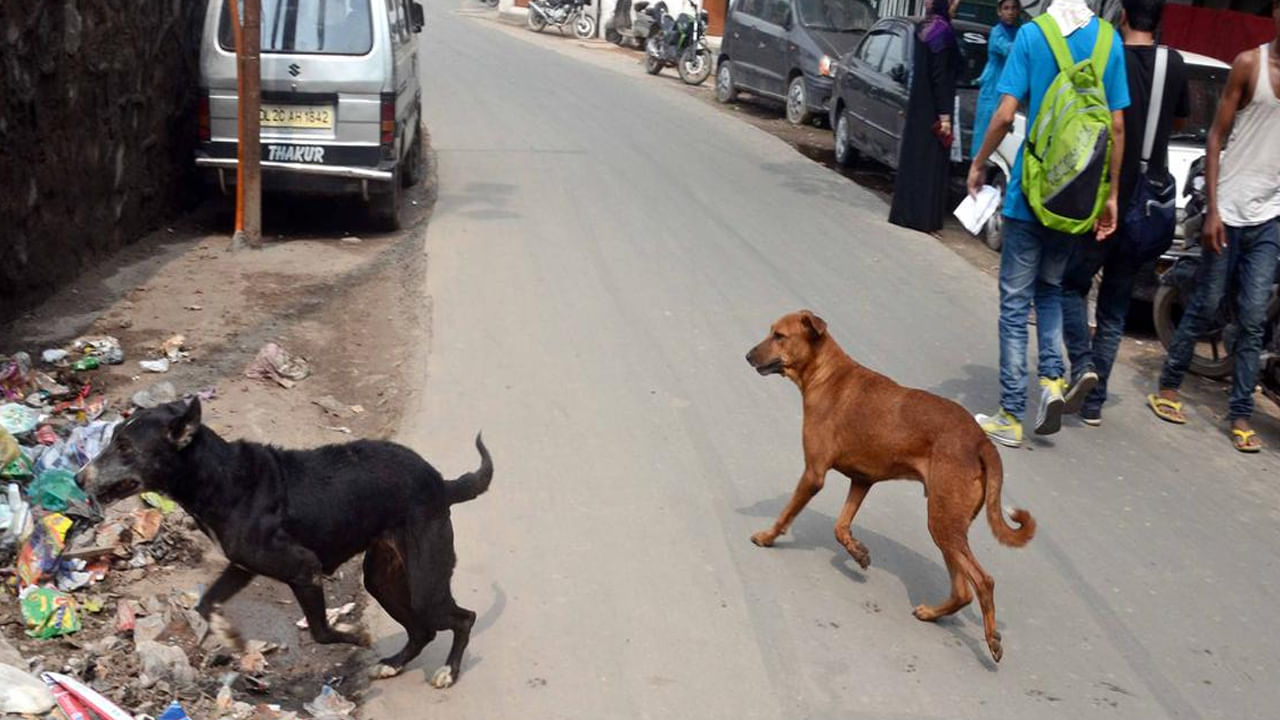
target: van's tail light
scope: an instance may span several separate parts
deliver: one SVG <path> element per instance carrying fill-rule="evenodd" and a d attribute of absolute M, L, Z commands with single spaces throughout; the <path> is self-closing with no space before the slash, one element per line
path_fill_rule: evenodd
<path fill-rule="evenodd" d="M 381 96 L 380 133 L 380 142 L 382 146 L 384 156 L 392 155 L 395 136 L 395 108 L 396 97 L 394 93 L 386 93 Z"/>
<path fill-rule="evenodd" d="M 208 90 L 204 90 L 199 94 L 197 111 L 199 139 L 202 143 L 211 141 L 210 99 Z"/>

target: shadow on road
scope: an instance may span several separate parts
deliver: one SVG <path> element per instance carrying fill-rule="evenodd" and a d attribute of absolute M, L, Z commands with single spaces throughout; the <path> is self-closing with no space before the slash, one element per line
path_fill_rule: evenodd
<path fill-rule="evenodd" d="M 999 370 L 993 365 L 966 364 L 960 369 L 964 376 L 948 379 L 925 390 L 954 401 L 972 412 L 981 412 L 984 408 L 997 402 L 999 390 Z"/>
<path fill-rule="evenodd" d="M 855 517 L 854 534 L 867 548 L 875 565 L 898 578 L 906 589 L 911 606 L 936 603 L 950 592 L 949 582 L 937 582 L 942 578 L 947 578 L 947 572 L 941 564 L 890 538 L 857 524 Z M 774 547 L 761 551 L 832 549 L 830 564 L 851 580 L 862 585 L 867 582 L 866 576 L 834 539 L 835 518 L 808 507 L 796 519 L 787 535 L 782 537 Z M 946 629 L 957 641 L 967 646 L 988 671 L 996 671 L 997 665 L 991 660 L 982 631 L 982 621 L 971 606 L 952 616 L 938 620 L 934 624 Z M 790 494 L 783 494 L 773 499 L 760 501 L 750 506 L 737 509 L 739 514 L 772 522 L 790 498 Z M 976 637 L 965 628 L 966 624 L 978 628 Z M 879 605 L 867 605 L 871 612 L 880 612 Z M 997 619 L 997 629 L 1003 629 L 1003 624 Z M 907 607 L 905 617 L 911 617 Z M 925 522 L 922 511 L 920 521 Z M 832 480 L 839 476 L 833 473 Z"/>
<path fill-rule="evenodd" d="M 439 633 L 420 655 L 402 669 L 402 674 L 423 671 L 428 678 L 445 662 L 452 640 L 452 633 Z M 493 599 L 488 608 L 479 613 L 472 630 L 471 637 L 473 641 L 494 625 L 503 614 L 507 604 L 507 592 L 496 582 L 491 585 L 493 593 Z M 460 668 L 461 675 L 465 675 L 483 662 L 485 656 L 478 652 L 478 647 L 474 642 L 469 644 Z M 397 632 L 376 639 L 375 647 L 387 647 L 398 651 L 404 640 L 404 631 L 397 626 Z M 365 698 L 375 698 L 382 692 L 376 682 Z"/>

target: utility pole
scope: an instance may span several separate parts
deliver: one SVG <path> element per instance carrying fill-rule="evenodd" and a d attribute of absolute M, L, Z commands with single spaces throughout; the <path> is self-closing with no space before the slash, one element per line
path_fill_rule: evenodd
<path fill-rule="evenodd" d="M 237 144 L 236 224 L 232 245 L 233 249 L 247 245 L 253 248 L 261 248 L 261 169 L 260 118 L 261 82 L 260 59 L 261 31 L 261 0 L 231 0 L 237 60 L 238 131 Z"/>

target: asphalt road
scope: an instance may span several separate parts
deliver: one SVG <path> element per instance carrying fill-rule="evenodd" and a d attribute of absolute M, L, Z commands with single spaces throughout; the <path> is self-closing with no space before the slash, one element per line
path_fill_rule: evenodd
<path fill-rule="evenodd" d="M 422 349 L 425 391 L 400 436 L 452 476 L 476 465 L 471 436 L 483 428 L 498 470 L 490 493 L 454 510 L 458 556 L 454 594 L 480 616 L 458 686 L 439 692 L 425 682 L 447 653 L 447 633 L 400 677 L 375 684 L 366 714 L 372 718 L 869 718 L 1263 718 L 1280 706 L 1279 596 L 1280 500 L 1275 452 L 1239 457 L 1200 407 L 1187 427 L 1161 426 L 1141 404 L 1153 377 L 1119 366 L 1102 431 L 1069 422 L 1059 436 L 1005 451 L 1005 504 L 1029 508 L 1040 522 L 1038 537 L 1022 551 L 998 547 L 980 520 L 970 532 L 975 554 L 997 581 L 996 603 L 1006 656 L 998 667 L 989 660 L 975 606 L 935 625 L 918 622 L 909 610 L 948 593 L 947 574 L 927 532 L 921 487 L 907 482 L 877 485 L 855 521 L 854 532 L 871 550 L 872 566 L 862 573 L 831 533 L 846 483 L 836 475 L 774 549 L 755 548 L 748 536 L 771 523 L 801 473 L 799 396 L 789 381 L 756 376 L 742 357 L 783 311 L 812 307 L 855 358 L 908 384 L 936 391 L 976 411 L 993 409 L 997 398 L 996 289 L 992 280 L 933 239 L 888 226 L 883 201 L 769 136 L 669 86 L 673 79 L 644 77 L 635 58 L 506 27 L 432 4 L 423 38 L 425 107 L 438 163 L 440 196 L 427 238 L 432 326 Z M 400 629 L 385 619 L 374 626 L 381 648 L 399 647 Z"/>

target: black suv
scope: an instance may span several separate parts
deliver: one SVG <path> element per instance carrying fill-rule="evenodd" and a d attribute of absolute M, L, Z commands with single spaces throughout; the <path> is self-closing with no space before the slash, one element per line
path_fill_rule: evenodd
<path fill-rule="evenodd" d="M 876 12 L 868 0 L 733 0 L 726 21 L 717 70 L 716 93 L 718 101 L 731 103 L 739 89 L 785 102 L 787 119 L 796 126 L 806 123 L 815 115 L 825 116 L 832 91 L 834 69 L 837 59 L 854 48 L 862 36 L 876 20 Z"/>

